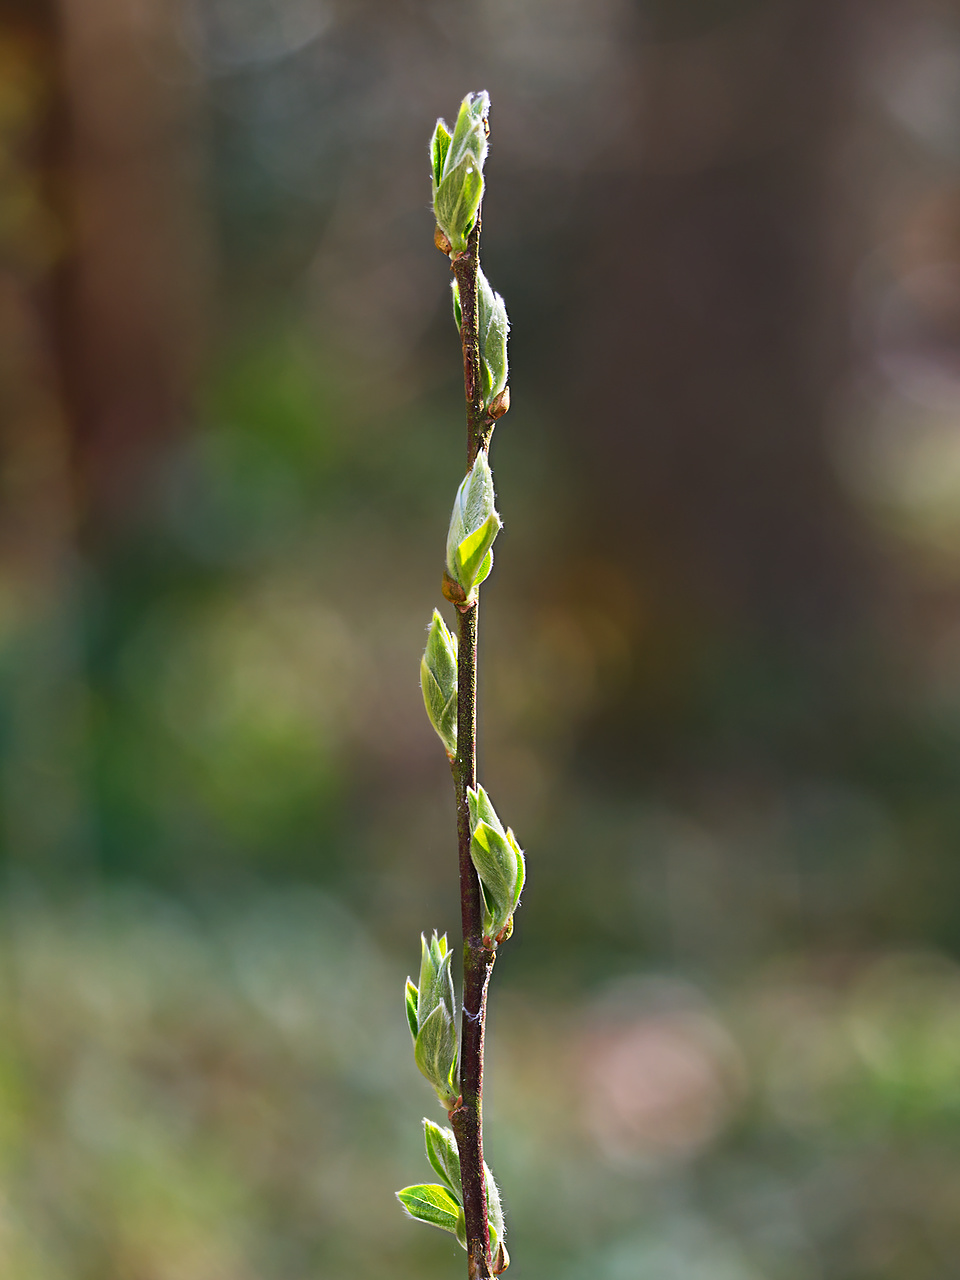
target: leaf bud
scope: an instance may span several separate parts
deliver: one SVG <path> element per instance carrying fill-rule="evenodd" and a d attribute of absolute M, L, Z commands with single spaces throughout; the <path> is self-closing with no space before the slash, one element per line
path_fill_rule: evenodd
<path fill-rule="evenodd" d="M 491 404 L 506 386 L 508 369 L 507 352 L 507 337 L 509 330 L 509 322 L 503 298 L 493 290 L 482 270 L 478 270 L 478 325 L 485 407 L 489 410 Z"/>
<path fill-rule="evenodd" d="M 426 1152 L 429 1162 L 457 1204 L 462 1204 L 461 1168 L 458 1148 L 454 1131 L 425 1118 L 423 1122 Z M 503 1212 L 498 1189 L 489 1166 L 484 1162 L 483 1168 L 492 1258 L 500 1265 L 495 1274 L 502 1272 L 510 1262 L 504 1244 L 505 1228 Z"/>
<path fill-rule="evenodd" d="M 484 902 L 484 939 L 488 944 L 506 940 L 512 931 L 512 917 L 518 903 L 525 876 L 524 857 L 511 829 L 504 829 L 484 789 L 478 786 L 467 790 L 471 831 L 471 858 L 481 883 Z"/>
<path fill-rule="evenodd" d="M 492 545 L 501 527 L 501 521 L 494 505 L 495 498 L 491 471 L 485 451 L 481 450 L 473 466 L 459 487 L 455 501 L 448 533 L 446 552 L 446 571 L 448 576 L 464 590 L 466 602 L 471 602 L 473 589 L 485 580 L 492 566 Z"/>
<path fill-rule="evenodd" d="M 487 409 L 488 417 L 496 421 L 502 417 L 509 411 L 510 405 L 510 391 L 509 386 L 505 386 L 501 392 L 493 399 Z"/>
<path fill-rule="evenodd" d="M 414 1057 L 420 1071 L 436 1089 L 439 1099 L 450 1110 L 458 1098 L 457 1071 L 456 1005 L 451 968 L 452 954 L 448 948 L 446 936 L 438 937 L 435 930 L 429 942 L 421 934 L 422 954 L 418 988 L 408 977 L 405 989 L 405 1008 L 414 1044 Z"/>
<path fill-rule="evenodd" d="M 441 1002 L 421 1025 L 414 1046 L 415 1061 L 422 1074 L 433 1086 L 442 1105 L 449 1111 L 456 1104 L 459 1093 L 456 1083 L 457 1049 L 455 1024 L 446 1006 Z"/>
<path fill-rule="evenodd" d="M 434 212 L 437 223 L 454 253 L 466 251 L 467 238 L 474 227 L 483 192 L 483 167 L 487 152 L 487 118 L 489 111 L 489 96 L 485 91 L 464 97 L 452 134 L 444 119 L 438 120 L 430 144 Z"/>
<path fill-rule="evenodd" d="M 451 967 L 452 953 L 449 949 L 446 935 L 439 937 L 435 929 L 429 942 L 421 934 L 421 945 L 422 949 L 417 1009 L 418 1024 L 420 1028 L 439 1004 L 444 1003 L 451 1014 L 455 1011 L 455 999 Z"/>
<path fill-rule="evenodd" d="M 501 296 L 493 290 L 481 268 L 477 270 L 477 317 L 482 386 L 485 412 L 494 419 L 506 413 L 506 407 L 494 414 L 492 407 L 506 387 L 508 370 L 507 339 L 510 327 L 505 305 Z M 454 317 L 458 332 L 462 327 L 462 310 L 457 281 L 452 282 Z"/>
<path fill-rule="evenodd" d="M 457 638 L 446 626 L 439 612 L 435 608 L 428 634 L 427 642 L 420 666 L 420 683 L 427 715 L 451 759 L 455 756 L 457 745 Z"/>
<path fill-rule="evenodd" d="M 448 573 L 444 570 L 441 587 L 442 593 L 447 600 L 456 605 L 460 609 L 465 609 L 467 605 L 467 594 L 460 585 L 450 577 Z"/>

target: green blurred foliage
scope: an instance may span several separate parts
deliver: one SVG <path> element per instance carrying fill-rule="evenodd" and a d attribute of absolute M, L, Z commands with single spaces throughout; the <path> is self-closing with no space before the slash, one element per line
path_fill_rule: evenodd
<path fill-rule="evenodd" d="M 0 1183 L 0 1269 L 18 1280 L 251 1280 L 456 1274 L 458 1245 L 403 1220 L 392 1192 L 427 1175 L 418 1120 L 435 1105 L 410 1056 L 401 993 L 422 930 L 457 926 L 452 796 L 444 754 L 424 716 L 416 673 L 443 566 L 443 541 L 465 454 L 460 371 L 444 261 L 432 247 L 426 143 L 434 119 L 483 86 L 493 95 L 483 260 L 510 308 L 512 401 L 491 454 L 504 529 L 483 601 L 480 777 L 528 854 L 528 884 L 494 980 L 489 1040 L 487 1153 L 504 1193 L 513 1266 L 529 1280 L 952 1280 L 960 1247 L 960 860 L 960 598 L 957 349 L 957 18 L 952 4 L 876 14 L 821 3 L 483 4 L 471 10 L 199 0 L 183 7 L 102 5 L 128 45 L 133 83 L 177 117 L 93 101 L 124 60 L 87 51 L 67 83 L 3 25 L 0 102 L 0 382 L 10 426 L 0 526 Z M 82 393 L 102 313 L 58 311 L 52 272 L 82 276 L 84 237 L 56 236 L 30 128 L 59 92 L 88 148 L 46 183 L 118 207 L 117 185 L 169 152 L 198 156 L 173 185 L 191 212 L 158 274 L 189 261 L 195 309 L 150 311 L 133 345 L 151 369 L 184 330 L 190 373 L 139 473 L 124 452 L 147 413 L 92 416 Z M 120 307 L 156 247 L 134 205 L 101 290 Z M 99 165 L 94 123 L 128 126 L 137 161 Z M 121 348 L 99 394 L 141 381 L 141 410 L 156 388 Z"/>

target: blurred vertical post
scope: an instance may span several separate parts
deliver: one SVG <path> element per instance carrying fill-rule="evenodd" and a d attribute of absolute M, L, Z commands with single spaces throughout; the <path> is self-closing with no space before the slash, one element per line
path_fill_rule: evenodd
<path fill-rule="evenodd" d="M 647 8 L 630 57 L 633 94 L 623 107 L 629 121 L 604 173 L 591 180 L 582 279 L 588 282 L 580 310 L 589 345 L 580 362 L 590 380 L 578 393 L 592 428 L 581 445 L 584 469 L 593 473 L 591 524 L 595 560 L 606 564 L 610 547 L 630 547 L 628 577 L 647 596 L 642 613 L 658 620 L 645 646 L 644 689 L 616 690 L 617 750 L 648 717 L 641 713 L 667 684 L 683 699 L 689 674 L 679 668 L 696 643 L 731 635 L 782 648 L 813 674 L 876 589 L 825 448 L 824 423 L 850 365 L 849 293 L 856 264 L 858 209 L 843 166 L 856 100 L 857 61 L 864 45 L 864 7 L 827 0 L 735 0 L 714 6 L 656 0 Z"/>
<path fill-rule="evenodd" d="M 58 371 L 60 336 L 56 281 L 64 246 L 64 228 L 57 212 L 54 188 L 63 153 L 64 107 L 60 77 L 60 29 L 54 0 L 4 0 L 0 8 L 0 395 L 2 399 L 2 503 L 0 507 L 0 564 L 8 606 L 3 612 L 4 622 L 17 614 L 21 595 L 43 594 L 53 576 L 71 523 L 65 422 Z"/>
<path fill-rule="evenodd" d="M 3 422 L 0 521 L 0 678 L 2 682 L 2 846 L 9 863 L 40 870 L 78 846 L 81 825 L 77 761 L 78 690 L 74 646 L 69 620 L 75 514 L 71 464 L 70 419 L 64 393 L 62 354 L 66 342 L 61 273 L 70 248 L 64 187 L 68 113 L 62 73 L 63 32 L 55 0 L 6 0 L 0 9 L 0 390 Z"/>
<path fill-rule="evenodd" d="M 62 0 L 65 92 L 70 112 L 73 240 L 68 283 L 68 339 L 64 351 L 83 521 L 95 531 L 135 518 L 163 450 L 184 421 L 202 331 L 204 271 L 197 207 L 198 77 L 185 52 L 183 5 L 159 0 L 123 3 L 118 0 Z"/>
<path fill-rule="evenodd" d="M 135 6 L 109 0 L 1 0 L 0 5 L 0 388 L 3 422 L 0 534 L 0 683 L 4 684 L 1 745 L 2 846 L 9 865 L 37 873 L 74 868 L 92 846 L 85 810 L 88 700 L 81 640 L 82 599 L 81 542 L 92 548 L 141 510 L 151 468 L 183 415 L 202 292 L 183 172 L 187 126 L 197 96 L 172 80 L 174 7 L 154 0 Z"/>

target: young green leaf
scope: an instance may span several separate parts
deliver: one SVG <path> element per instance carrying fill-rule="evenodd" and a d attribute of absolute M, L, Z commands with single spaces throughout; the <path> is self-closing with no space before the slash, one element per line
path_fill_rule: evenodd
<path fill-rule="evenodd" d="M 481 822 L 485 823 L 504 836 L 505 830 L 484 788 L 478 784 L 477 788 L 468 788 L 467 797 L 471 826 L 472 830 Z"/>
<path fill-rule="evenodd" d="M 482 197 L 484 184 L 482 174 L 473 161 L 467 158 L 442 181 L 437 191 L 434 202 L 434 210 L 437 223 L 448 238 L 453 253 L 461 253 L 466 250 L 468 237 L 474 226 Z"/>
<path fill-rule="evenodd" d="M 468 789 L 467 797 L 470 814 L 471 834 L 470 855 L 482 885 L 485 908 L 484 933 L 487 938 L 503 940 L 512 926 L 512 917 L 518 903 L 525 877 L 525 867 L 522 853 L 511 829 L 504 830 L 484 788 Z"/>
<path fill-rule="evenodd" d="M 419 1184 L 402 1189 L 396 1193 L 398 1200 L 410 1217 L 458 1235 L 463 1217 L 463 1210 L 445 1187 L 434 1184 Z"/>
<path fill-rule="evenodd" d="M 489 410 L 493 402 L 506 387 L 508 371 L 507 346 L 509 322 L 503 298 L 493 290 L 482 270 L 478 270 L 478 329 L 485 408 Z"/>
<path fill-rule="evenodd" d="M 489 575 L 492 568 L 493 558 L 493 552 L 490 548 L 481 563 L 476 576 L 474 584 L 475 587 L 481 585 Z"/>
<path fill-rule="evenodd" d="M 425 706 L 430 721 L 441 740 L 450 759 L 456 754 L 457 730 L 457 640 L 446 626 L 439 612 L 435 608 L 428 634 L 427 644 L 421 662 L 420 682 Z"/>
<path fill-rule="evenodd" d="M 478 268 L 477 281 L 478 315 L 478 338 L 483 386 L 484 408 L 491 417 L 498 418 L 509 409 L 509 393 L 506 386 L 508 373 L 507 338 L 510 326 L 503 298 L 493 290 L 482 270 Z M 458 332 L 462 329 L 463 318 L 458 285 L 455 279 L 452 283 L 453 313 Z"/>
<path fill-rule="evenodd" d="M 451 142 L 451 134 L 444 120 L 438 119 L 431 139 L 430 148 L 434 193 L 441 180 L 443 171 L 444 161 Z"/>
<path fill-rule="evenodd" d="M 446 935 L 439 937 L 435 930 L 429 942 L 421 935 L 422 950 L 417 1012 L 418 1027 L 422 1027 L 427 1018 L 440 1003 L 445 1003 L 448 1012 L 453 1016 L 457 1012 L 451 967 L 452 955 L 448 948 Z"/>
<path fill-rule="evenodd" d="M 487 130 L 486 121 L 489 111 L 489 95 L 482 93 L 467 95 L 462 104 L 451 136 L 444 121 L 438 120 L 431 143 L 431 159 L 433 175 L 433 201 L 436 220 L 455 254 L 466 250 L 467 238 L 474 227 L 483 192 L 483 167 L 487 152 Z"/>
<path fill-rule="evenodd" d="M 493 1254 L 496 1254 L 498 1243 L 502 1244 L 505 1237 L 505 1228 L 502 1207 L 498 1189 L 489 1166 L 484 1162 L 484 1171 L 489 1223 L 491 1230 L 491 1245 Z M 494 1241 L 494 1231 L 498 1239 Z"/>
<path fill-rule="evenodd" d="M 523 876 L 522 858 L 518 858 L 516 850 L 507 839 L 485 823 L 480 823 L 473 833 L 470 848 L 471 858 L 482 883 L 487 912 L 484 922 L 484 934 L 489 937 L 495 937 L 506 927 L 518 902 Z"/>
<path fill-rule="evenodd" d="M 457 569 L 457 580 L 463 584 L 467 582 L 474 586 L 479 583 L 482 569 L 489 557 L 492 565 L 491 545 L 501 527 L 499 517 L 495 511 L 487 519 L 482 526 L 462 540 L 455 551 L 455 562 Z"/>
<path fill-rule="evenodd" d="M 474 94 L 466 95 L 461 104 L 445 164 L 445 173 L 460 164 L 465 157 L 469 156 L 473 158 L 478 168 L 482 170 L 487 152 L 487 123 L 490 107 L 489 95 L 485 90 Z"/>
<path fill-rule="evenodd" d="M 418 1031 L 417 1011 L 418 991 L 409 976 L 406 981 L 405 992 L 405 1008 L 408 1022 L 412 1036 L 415 1042 Z"/>
<path fill-rule="evenodd" d="M 436 1173 L 443 1179 L 459 1203 L 461 1198 L 461 1176 L 459 1155 L 456 1140 L 452 1130 L 438 1125 L 427 1118 L 423 1118 L 426 1152 L 429 1160 Z"/>
<path fill-rule="evenodd" d="M 446 566 L 449 577 L 459 584 L 468 598 L 473 589 L 489 572 L 493 557 L 488 558 L 494 541 L 502 525 L 494 505 L 495 497 L 491 470 L 485 452 L 481 451 L 471 469 L 458 488 L 448 532 L 446 555 Z"/>
<path fill-rule="evenodd" d="M 445 1005 L 440 1003 L 421 1024 L 414 1046 L 415 1061 L 420 1071 L 434 1087 L 441 1102 L 449 1109 L 456 1101 L 458 1091 L 455 1083 L 457 1056 L 456 1032 L 452 1016 Z"/>

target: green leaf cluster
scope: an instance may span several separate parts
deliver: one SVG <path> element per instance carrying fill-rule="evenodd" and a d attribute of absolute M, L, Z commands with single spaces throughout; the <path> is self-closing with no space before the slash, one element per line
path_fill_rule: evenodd
<path fill-rule="evenodd" d="M 454 1234 L 466 1249 L 465 1223 L 462 1200 L 460 1160 L 455 1135 L 451 1129 L 440 1126 L 425 1118 L 423 1122 L 427 1158 L 443 1184 L 416 1184 L 395 1193 L 409 1216 Z M 494 1262 L 494 1274 L 501 1274 L 510 1262 L 504 1243 L 505 1227 L 499 1192 L 489 1166 L 484 1162 L 484 1172 L 491 1251 Z"/>
<path fill-rule="evenodd" d="M 458 488 L 448 532 L 446 551 L 446 572 L 462 589 L 466 599 L 470 599 L 475 587 L 484 581 L 491 569 L 493 560 L 492 545 L 502 526 L 499 515 L 496 511 L 492 474 L 485 451 L 481 450 L 472 468 Z"/>
<path fill-rule="evenodd" d="M 420 677 L 421 688 L 428 717 L 443 744 L 450 759 L 455 756 L 457 745 L 457 695 L 458 691 L 457 640 L 455 635 L 447 628 L 441 615 L 435 608 L 429 630 L 425 651 L 421 660 Z"/>
<path fill-rule="evenodd" d="M 482 786 L 467 791 L 471 830 L 471 858 L 481 883 L 484 901 L 484 935 L 487 942 L 499 942 L 509 937 L 513 926 L 513 914 L 518 904 L 525 877 L 525 866 L 523 854 L 511 829 L 504 828 Z"/>
<path fill-rule="evenodd" d="M 429 941 L 421 934 L 422 953 L 418 988 L 408 976 L 405 989 L 405 1008 L 414 1046 L 414 1057 L 420 1071 L 436 1090 L 440 1102 L 449 1110 L 456 1104 L 459 1094 L 457 1066 L 456 1002 L 451 968 L 452 954 L 448 947 L 446 934 L 439 938 L 435 930 Z"/>
<path fill-rule="evenodd" d="M 438 119 L 430 144 L 434 211 L 437 223 L 449 242 L 453 253 L 465 252 L 468 237 L 475 224 L 484 186 L 483 167 L 487 152 L 487 119 L 489 112 L 489 95 L 485 91 L 464 97 L 452 134 L 444 119 Z"/>

